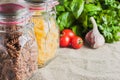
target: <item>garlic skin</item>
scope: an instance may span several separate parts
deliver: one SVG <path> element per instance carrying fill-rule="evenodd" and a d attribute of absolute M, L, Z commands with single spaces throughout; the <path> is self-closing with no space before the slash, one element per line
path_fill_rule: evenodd
<path fill-rule="evenodd" d="M 90 19 L 93 25 L 93 29 L 86 34 L 85 39 L 88 44 L 93 48 L 98 48 L 104 45 L 105 43 L 105 37 L 104 39 L 103 35 L 101 35 L 98 29 L 95 19 L 92 17 L 90 17 Z"/>

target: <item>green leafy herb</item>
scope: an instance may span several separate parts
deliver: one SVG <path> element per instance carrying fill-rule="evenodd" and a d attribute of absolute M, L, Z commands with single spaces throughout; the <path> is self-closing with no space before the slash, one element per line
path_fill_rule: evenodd
<path fill-rule="evenodd" d="M 60 30 L 63 30 L 65 28 L 69 28 L 69 26 L 70 26 L 74 23 L 75 19 L 73 15 L 74 14 L 72 14 L 69 12 L 64 12 L 58 17 L 57 22 L 59 24 L 60 28 Z"/>
<path fill-rule="evenodd" d="M 60 29 L 61 31 L 66 28 L 71 28 L 77 21 L 77 20 L 80 16 L 84 8 L 84 0 L 59 0 L 60 2 L 60 6 L 59 4 L 56 8 L 57 12 L 57 22 L 60 27 Z"/>
<path fill-rule="evenodd" d="M 69 28 L 73 30 L 76 34 L 84 37 L 88 31 L 90 31 L 92 28 L 93 27 L 89 19 L 92 15 L 94 17 L 97 23 L 99 30 L 103 35 L 105 38 L 106 42 L 111 43 L 117 41 L 119 41 L 120 39 L 120 34 L 119 36 L 120 32 L 120 4 L 119 0 L 58 0 L 60 1 L 60 5 L 57 6 L 57 22 L 60 27 L 60 30 L 62 30 L 66 28 Z"/>

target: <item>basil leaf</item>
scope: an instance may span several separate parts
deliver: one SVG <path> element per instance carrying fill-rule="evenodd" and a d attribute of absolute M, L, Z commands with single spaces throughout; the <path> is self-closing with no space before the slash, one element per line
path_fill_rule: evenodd
<path fill-rule="evenodd" d="M 92 12 L 97 11 L 101 11 L 102 9 L 100 5 L 90 4 L 86 4 L 85 6 L 85 10 L 88 12 L 94 11 Z"/>
<path fill-rule="evenodd" d="M 76 19 L 78 19 L 82 12 L 84 8 L 84 0 L 73 0 L 70 5 L 71 10 Z"/>
<path fill-rule="evenodd" d="M 75 19 L 74 16 L 70 12 L 65 12 L 63 13 L 58 17 L 57 21 L 59 26 L 59 24 L 61 29 L 60 30 L 63 30 L 64 28 L 69 28 L 74 23 Z M 63 27 L 64 27 L 64 28 Z"/>
<path fill-rule="evenodd" d="M 58 5 L 57 7 L 56 5 L 56 10 L 59 11 L 65 11 L 65 10 L 64 6 Z"/>

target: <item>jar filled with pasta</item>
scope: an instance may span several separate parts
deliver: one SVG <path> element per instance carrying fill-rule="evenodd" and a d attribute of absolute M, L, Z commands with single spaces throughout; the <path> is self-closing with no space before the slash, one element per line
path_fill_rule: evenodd
<path fill-rule="evenodd" d="M 34 74 L 38 67 L 37 61 L 38 51 L 37 43 L 36 42 L 34 33 L 33 29 L 33 25 L 30 21 L 30 14 L 29 10 L 24 7 L 23 5 L 14 3 L 4 3 L 0 4 L 0 80 L 26 80 L 28 79 Z"/>
<path fill-rule="evenodd" d="M 57 48 L 58 50 L 59 40 L 58 42 L 59 38 L 59 33 L 58 28 L 56 24 L 56 14 L 54 8 L 56 4 L 57 6 L 58 2 L 57 1 L 47 0 L 49 1 L 45 0 L 42 0 L 44 1 L 40 0 L 39 1 L 37 0 L 26 0 L 26 2 L 30 10 L 30 12 L 31 10 L 33 14 L 31 22 L 32 21 L 34 24 L 34 29 L 37 42 L 38 46 L 39 53 L 38 57 L 38 61 L 39 67 L 42 67 L 52 60 L 55 56 L 58 51 Z"/>

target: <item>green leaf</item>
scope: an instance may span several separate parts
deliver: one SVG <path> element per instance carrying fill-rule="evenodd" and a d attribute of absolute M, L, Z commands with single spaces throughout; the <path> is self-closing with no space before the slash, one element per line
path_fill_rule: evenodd
<path fill-rule="evenodd" d="M 82 30 L 87 29 L 88 25 L 88 16 L 86 12 L 83 12 L 79 18 L 80 19 L 78 19 L 81 24 L 82 22 L 82 24 L 84 28 L 84 29 Z"/>
<path fill-rule="evenodd" d="M 57 7 L 56 5 L 56 10 L 59 11 L 65 11 L 65 10 L 64 6 L 58 5 Z"/>
<path fill-rule="evenodd" d="M 101 11 L 102 9 L 100 5 L 90 4 L 86 4 L 85 7 L 85 11 L 90 12 Z"/>
<path fill-rule="evenodd" d="M 71 10 L 76 19 L 78 19 L 82 12 L 84 8 L 84 0 L 73 0 L 70 5 Z"/>
<path fill-rule="evenodd" d="M 64 5 L 67 11 L 71 11 L 70 6 L 71 2 L 64 2 Z"/>
<path fill-rule="evenodd" d="M 66 0 L 59 0 L 60 4 L 62 4 L 63 6 L 64 2 L 68 1 Z"/>
<path fill-rule="evenodd" d="M 57 20 L 58 24 L 59 26 L 60 24 L 60 30 L 62 30 L 64 28 L 68 28 L 72 25 L 75 20 L 74 16 L 69 12 L 65 12 L 63 13 L 59 16 Z"/>
<path fill-rule="evenodd" d="M 75 25 L 71 27 L 72 30 L 76 35 L 81 36 L 83 35 L 81 35 L 82 31 L 80 27 L 81 26 Z"/>
<path fill-rule="evenodd" d="M 85 0 L 86 4 L 91 3 L 93 3 L 97 0 Z"/>

